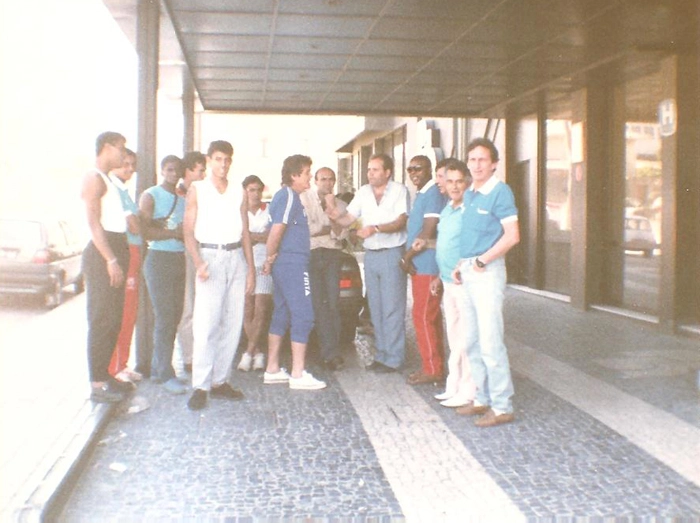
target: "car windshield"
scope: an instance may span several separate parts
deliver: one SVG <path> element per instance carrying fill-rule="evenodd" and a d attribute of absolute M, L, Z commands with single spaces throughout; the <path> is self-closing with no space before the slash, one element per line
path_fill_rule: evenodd
<path fill-rule="evenodd" d="M 39 222 L 22 220 L 2 219 L 0 222 L 0 246 L 8 248 L 15 248 L 19 249 L 28 248 L 36 248 L 41 242 L 41 226 Z"/>

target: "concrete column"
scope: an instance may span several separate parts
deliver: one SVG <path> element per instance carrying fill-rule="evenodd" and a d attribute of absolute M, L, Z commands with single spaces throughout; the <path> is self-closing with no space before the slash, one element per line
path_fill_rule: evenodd
<path fill-rule="evenodd" d="M 139 67 L 138 76 L 139 80 L 138 93 L 138 164 L 137 197 L 146 189 L 156 183 L 157 105 L 159 48 L 160 28 L 160 5 L 158 0 L 138 0 L 137 39 L 136 43 Z"/>
<path fill-rule="evenodd" d="M 183 154 L 194 150 L 195 110 L 195 91 L 193 82 L 187 68 L 183 68 L 183 92 L 182 99 L 183 121 Z"/>

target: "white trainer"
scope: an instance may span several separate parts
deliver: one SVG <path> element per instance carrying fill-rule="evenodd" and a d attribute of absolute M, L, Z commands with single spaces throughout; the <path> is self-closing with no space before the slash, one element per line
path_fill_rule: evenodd
<path fill-rule="evenodd" d="M 452 393 L 448 393 L 447 391 L 445 392 L 434 395 L 434 398 L 437 400 L 442 401 L 450 398 L 454 395 Z"/>
<path fill-rule="evenodd" d="M 263 353 L 256 353 L 253 359 L 253 370 L 264 370 L 265 366 L 265 357 Z"/>
<path fill-rule="evenodd" d="M 280 384 L 282 383 L 287 384 L 290 380 L 290 376 L 285 368 L 281 368 L 277 373 L 272 373 L 264 372 L 264 384 Z"/>
<path fill-rule="evenodd" d="M 304 370 L 300 378 L 289 377 L 289 385 L 290 389 L 299 390 L 317 390 L 325 388 L 327 386 L 325 382 L 314 378 L 311 374 Z"/>
<path fill-rule="evenodd" d="M 464 406 L 472 401 L 458 394 L 440 402 L 441 406 L 453 408 Z"/>
<path fill-rule="evenodd" d="M 248 352 L 244 352 L 238 365 L 237 369 L 244 372 L 247 372 L 251 370 L 252 360 L 252 356 Z"/>

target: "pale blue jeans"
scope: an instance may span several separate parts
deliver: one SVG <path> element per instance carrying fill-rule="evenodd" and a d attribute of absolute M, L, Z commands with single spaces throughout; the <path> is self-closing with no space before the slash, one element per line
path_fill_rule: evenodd
<path fill-rule="evenodd" d="M 504 343 L 503 305 L 506 282 L 506 270 L 504 257 L 487 264 L 485 272 L 475 272 L 472 257 L 463 261 L 460 269 L 465 303 L 464 311 L 465 331 L 467 338 L 466 346 L 472 369 L 472 374 L 476 387 L 476 403 L 489 406 L 500 413 L 512 411 L 512 398 L 514 391 L 506 347 Z"/>

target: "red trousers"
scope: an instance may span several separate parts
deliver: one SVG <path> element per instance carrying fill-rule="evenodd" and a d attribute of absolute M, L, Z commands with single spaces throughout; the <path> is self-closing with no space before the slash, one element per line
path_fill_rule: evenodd
<path fill-rule="evenodd" d="M 412 284 L 413 306 L 412 312 L 417 344 L 422 360 L 422 370 L 425 375 L 444 375 L 443 328 L 443 323 L 441 309 L 441 293 L 432 296 L 429 289 L 431 280 L 436 276 L 421 274 L 411 275 Z"/>
<path fill-rule="evenodd" d="M 130 255 L 130 261 L 125 284 L 125 296 L 123 314 L 121 328 L 108 370 L 111 376 L 115 376 L 125 368 L 128 362 L 134 329 L 137 317 L 138 301 L 138 291 L 139 275 L 141 264 L 141 246 L 135 245 L 129 245 Z"/>

